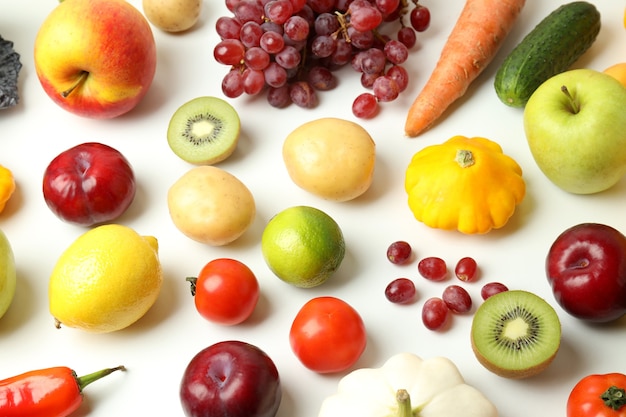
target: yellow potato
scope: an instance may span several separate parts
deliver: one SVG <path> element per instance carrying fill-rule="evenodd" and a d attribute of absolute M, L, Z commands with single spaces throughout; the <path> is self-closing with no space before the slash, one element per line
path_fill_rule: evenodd
<path fill-rule="evenodd" d="M 194 26 L 198 20 L 200 13 L 202 0 L 143 0 L 142 5 L 145 16 L 153 25 L 162 30 L 169 32 L 179 32 L 187 30 Z"/>
<path fill-rule="evenodd" d="M 289 175 L 294 183 L 301 188 L 327 200 L 340 201 L 351 200 L 363 194 L 370 186 L 373 180 L 376 152 L 375 143 L 367 131 L 359 125 L 351 121 L 335 118 L 322 118 L 302 124 L 288 135 L 283 145 L 283 158 Z"/>
<path fill-rule="evenodd" d="M 232 242 L 241 236 L 249 227 L 255 218 L 256 210 L 254 198 L 248 188 L 236 177 L 222 169 L 212 166 L 199 166 L 191 169 L 176 181 L 169 189 L 167 199 L 170 215 L 175 226 L 184 234 L 193 240 L 213 246 L 221 246 Z"/>

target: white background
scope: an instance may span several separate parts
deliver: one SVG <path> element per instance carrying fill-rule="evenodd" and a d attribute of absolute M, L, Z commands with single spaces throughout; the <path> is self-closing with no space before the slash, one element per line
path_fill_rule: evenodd
<path fill-rule="evenodd" d="M 212 50 L 218 40 L 214 28 L 215 19 L 228 12 L 221 1 L 205 1 L 199 24 L 189 33 L 174 35 L 154 29 L 158 52 L 158 68 L 154 82 L 144 101 L 130 113 L 114 120 L 102 121 L 79 118 L 57 107 L 42 91 L 34 71 L 32 52 L 37 29 L 56 4 L 56 0 L 0 0 L 0 35 L 14 42 L 24 64 L 19 81 L 21 100 L 18 107 L 0 112 L 0 163 L 13 170 L 19 188 L 0 218 L 0 226 L 13 244 L 19 279 L 14 304 L 0 322 L 0 378 L 39 368 L 66 364 L 82 375 L 109 366 L 125 364 L 129 372 L 116 373 L 90 386 L 77 416 L 183 416 L 178 395 L 180 376 L 191 357 L 209 344 L 233 338 L 256 344 L 271 356 L 279 368 L 284 394 L 279 417 L 315 417 L 322 399 L 334 392 L 340 375 L 318 375 L 305 369 L 292 354 L 288 342 L 289 325 L 300 306 L 316 295 L 334 295 L 347 301 L 361 313 L 368 330 L 368 346 L 356 367 L 378 367 L 392 354 L 409 350 L 425 358 L 441 354 L 452 359 L 470 384 L 485 392 L 505 417 L 564 416 L 568 392 L 578 380 L 589 373 L 624 372 L 623 351 L 625 319 L 603 326 L 591 326 L 571 318 L 554 303 L 543 269 L 548 248 L 558 234 L 574 224 L 587 221 L 602 222 L 626 231 L 624 209 L 625 181 L 605 193 L 589 196 L 570 195 L 553 186 L 538 169 L 529 153 L 522 126 L 522 110 L 505 107 L 494 94 L 493 77 L 502 58 L 544 17 L 563 1 L 529 1 L 495 60 L 432 130 L 413 140 L 403 134 L 406 111 L 427 78 L 464 2 L 460 0 L 422 0 L 432 13 L 431 27 L 421 35 L 407 63 L 412 77 L 408 90 L 395 103 L 387 104 L 373 121 L 358 121 L 352 115 L 349 107 L 361 88 L 356 74 L 349 67 L 339 73 L 340 85 L 333 91 L 320 94 L 320 104 L 315 110 L 270 108 L 263 97 L 230 100 L 242 117 L 243 135 L 234 156 L 219 165 L 242 180 L 255 195 L 258 213 L 253 226 L 238 242 L 222 248 L 208 247 L 189 240 L 175 229 L 166 210 L 167 187 L 191 167 L 170 152 L 165 136 L 168 119 L 179 105 L 199 95 L 221 95 L 220 82 L 227 69 L 213 61 Z M 49 161 L 61 151 L 85 141 L 101 141 L 118 149 L 133 163 L 139 190 L 131 207 L 119 222 L 158 238 L 165 279 L 160 298 L 146 316 L 126 330 L 96 336 L 68 328 L 56 329 L 48 311 L 47 278 L 59 254 L 86 229 L 61 222 L 46 208 L 41 191 L 42 174 Z M 449 330 L 439 333 L 426 330 L 420 320 L 421 305 L 430 296 L 440 295 L 445 285 L 429 283 L 417 275 L 417 260 L 430 255 L 445 258 L 451 270 L 460 257 L 473 255 L 482 269 L 479 282 L 465 285 L 478 305 L 481 285 L 498 280 L 513 288 L 530 290 L 546 298 L 557 310 L 563 325 L 562 347 L 551 367 L 539 376 L 521 381 L 505 380 L 488 372 L 474 359 L 469 342 L 471 316 L 456 316 Z M 407 205 L 403 185 L 405 168 L 414 152 L 458 134 L 494 139 L 523 167 L 527 196 L 505 228 L 478 237 L 431 229 L 413 219 Z M 326 116 L 338 116 L 361 123 L 377 142 L 377 165 L 373 187 L 359 199 L 343 203 L 324 201 L 301 190 L 289 180 L 280 156 L 284 136 L 303 122 Z M 308 204 L 326 211 L 340 224 L 346 238 L 347 255 L 336 275 L 326 285 L 306 290 L 290 287 L 273 276 L 263 261 L 259 243 L 263 227 L 271 216 L 288 206 Z M 205 321 L 196 313 L 185 277 L 196 274 L 209 259 L 227 256 L 237 258 L 251 267 L 261 282 L 262 298 L 250 321 L 236 327 L 222 327 Z M 624 2 L 594 1 L 602 14 L 602 29 L 596 43 L 575 66 L 600 70 L 626 59 L 626 31 L 622 25 Z M 387 283 L 400 275 L 416 279 L 420 299 L 411 306 L 391 305 L 382 294 Z M 406 239 L 414 248 L 418 259 L 405 267 L 393 266 L 384 257 L 389 242 Z M 140 9 L 140 0 L 130 1 Z"/>

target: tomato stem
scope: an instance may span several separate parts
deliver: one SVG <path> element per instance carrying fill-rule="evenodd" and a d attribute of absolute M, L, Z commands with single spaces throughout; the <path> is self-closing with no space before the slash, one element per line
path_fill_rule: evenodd
<path fill-rule="evenodd" d="M 604 402 L 604 404 L 614 410 L 618 410 L 623 407 L 626 403 L 626 392 L 623 388 L 619 388 L 615 386 L 610 386 L 600 397 Z"/>
<path fill-rule="evenodd" d="M 397 417 L 413 417 L 412 408 L 409 392 L 405 389 L 398 389 L 396 393 L 396 398 L 398 405 L 398 410 Z"/>
<path fill-rule="evenodd" d="M 194 296 L 195 296 L 196 291 L 196 287 L 197 277 L 188 277 L 187 276 L 186 281 L 190 283 L 191 295 Z"/>
<path fill-rule="evenodd" d="M 79 389 L 81 392 L 87 385 L 112 373 L 119 370 L 124 371 L 127 369 L 121 365 L 116 367 L 111 368 L 107 368 L 85 375 L 80 377 L 76 377 L 76 379 Z"/>

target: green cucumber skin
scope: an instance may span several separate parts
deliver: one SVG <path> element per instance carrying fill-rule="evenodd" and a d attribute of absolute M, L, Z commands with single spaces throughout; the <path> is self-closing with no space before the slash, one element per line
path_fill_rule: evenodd
<path fill-rule="evenodd" d="M 560 6 L 537 25 L 511 52 L 505 59 L 496 74 L 494 84 L 497 95 L 504 104 L 513 107 L 524 107 L 532 94 L 541 84 L 549 78 L 568 69 L 585 52 L 589 49 L 596 39 L 601 27 L 600 14 L 593 4 L 582 1 L 577 1 Z"/>

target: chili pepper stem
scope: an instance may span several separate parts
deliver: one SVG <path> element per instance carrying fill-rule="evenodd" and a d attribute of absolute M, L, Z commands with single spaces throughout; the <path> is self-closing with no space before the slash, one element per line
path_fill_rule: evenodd
<path fill-rule="evenodd" d="M 407 390 L 403 389 L 398 389 L 396 393 L 396 398 L 398 405 L 398 411 L 396 417 L 413 417 L 412 407 L 411 403 L 410 396 Z"/>
<path fill-rule="evenodd" d="M 85 387 L 91 383 L 100 379 L 116 371 L 124 371 L 127 369 L 122 365 L 115 367 L 111 368 L 107 368 L 82 376 L 76 377 L 76 381 L 81 392 Z"/>

